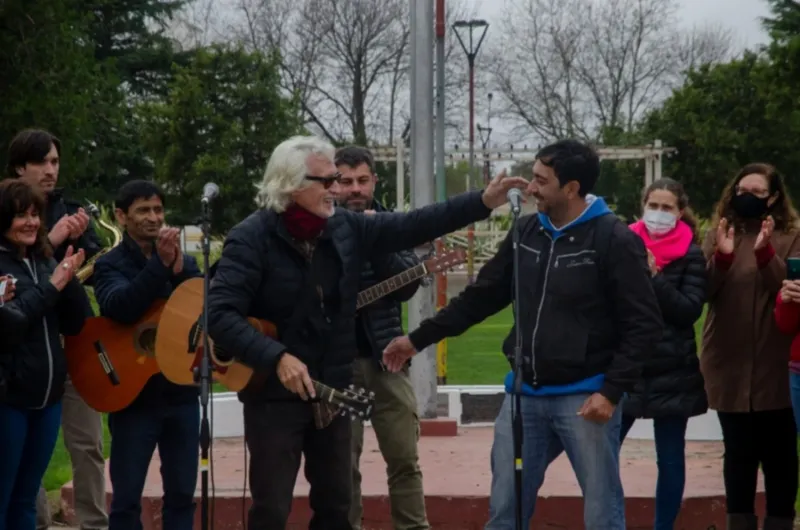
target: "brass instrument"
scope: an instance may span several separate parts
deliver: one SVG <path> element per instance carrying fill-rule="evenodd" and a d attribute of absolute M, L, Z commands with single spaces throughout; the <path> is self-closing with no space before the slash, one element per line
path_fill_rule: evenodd
<path fill-rule="evenodd" d="M 95 219 L 97 223 L 113 233 L 114 239 L 112 246 L 105 248 L 93 256 L 75 273 L 80 283 L 84 283 L 93 274 L 95 262 L 102 256 L 117 246 L 122 240 L 122 231 L 115 226 L 104 221 L 101 217 L 101 213 L 98 207 L 87 200 L 87 212 Z"/>

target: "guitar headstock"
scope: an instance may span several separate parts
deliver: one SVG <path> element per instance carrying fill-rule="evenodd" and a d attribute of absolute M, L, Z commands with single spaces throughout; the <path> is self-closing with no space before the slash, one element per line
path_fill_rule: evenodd
<path fill-rule="evenodd" d="M 450 269 L 466 262 L 467 256 L 466 251 L 462 249 L 454 249 L 432 257 L 423 262 L 425 266 L 426 270 L 429 274 L 438 273 Z"/>
<path fill-rule="evenodd" d="M 371 416 L 374 404 L 374 393 L 366 391 L 364 388 L 355 389 L 353 384 L 349 388 L 338 390 L 327 386 L 317 381 L 313 381 L 316 390 L 320 400 L 332 406 L 343 416 L 349 415 L 353 421 L 357 419 L 364 421 L 368 420 Z"/>
<path fill-rule="evenodd" d="M 370 419 L 374 404 L 374 393 L 362 388 L 357 389 L 351 384 L 349 388 L 336 391 L 336 400 L 340 408 L 340 412 L 342 416 L 350 416 L 352 420 L 357 420 L 366 421 Z"/>

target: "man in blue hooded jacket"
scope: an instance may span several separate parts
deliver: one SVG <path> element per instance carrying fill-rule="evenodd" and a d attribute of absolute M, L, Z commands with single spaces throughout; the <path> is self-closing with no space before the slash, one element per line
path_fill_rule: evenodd
<path fill-rule="evenodd" d="M 660 337 L 663 322 L 651 282 L 643 241 L 612 213 L 603 199 L 590 194 L 599 176 L 599 157 L 591 147 L 574 140 L 563 140 L 543 148 L 537 155 L 527 193 L 536 199 L 539 214 L 520 218 L 519 272 L 519 317 L 502 346 L 513 368 L 517 325 L 521 331 L 523 363 L 522 415 L 523 425 L 523 526 L 527 529 L 547 467 L 564 450 L 567 454 L 583 491 L 586 530 L 625 530 L 624 497 L 619 470 L 621 400 L 639 378 L 646 349 Z M 510 232 L 494 257 L 482 268 L 476 281 L 437 314 L 407 336 L 396 339 L 384 350 L 384 362 L 393 371 L 414 353 L 446 337 L 457 336 L 513 302 L 513 259 L 512 236 Z M 513 529 L 515 520 L 514 458 L 512 429 L 513 371 L 505 379 L 507 394 L 496 421 L 492 455 L 492 473 L 489 530 Z"/>

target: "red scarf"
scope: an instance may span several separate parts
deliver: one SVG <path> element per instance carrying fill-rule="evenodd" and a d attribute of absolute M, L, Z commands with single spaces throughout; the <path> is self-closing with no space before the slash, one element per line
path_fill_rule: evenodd
<path fill-rule="evenodd" d="M 693 234 L 691 228 L 684 222 L 679 220 L 674 229 L 660 237 L 656 238 L 651 237 L 646 227 L 644 222 L 641 220 L 630 225 L 630 229 L 639 235 L 642 239 L 647 249 L 651 251 L 655 258 L 657 268 L 660 270 L 673 261 L 686 255 L 693 240 Z"/>
<path fill-rule="evenodd" d="M 289 234 L 296 239 L 301 240 L 310 240 L 319 236 L 325 227 L 328 218 L 322 218 L 295 204 L 291 204 L 282 214 L 283 220 Z"/>

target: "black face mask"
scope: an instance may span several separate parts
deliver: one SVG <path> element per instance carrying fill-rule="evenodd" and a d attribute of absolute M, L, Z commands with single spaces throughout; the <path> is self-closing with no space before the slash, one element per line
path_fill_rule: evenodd
<path fill-rule="evenodd" d="M 751 193 L 746 192 L 739 195 L 736 195 L 732 198 L 731 205 L 736 214 L 743 218 L 751 219 L 761 217 L 767 212 L 768 208 L 767 203 L 770 197 L 760 198 Z"/>

